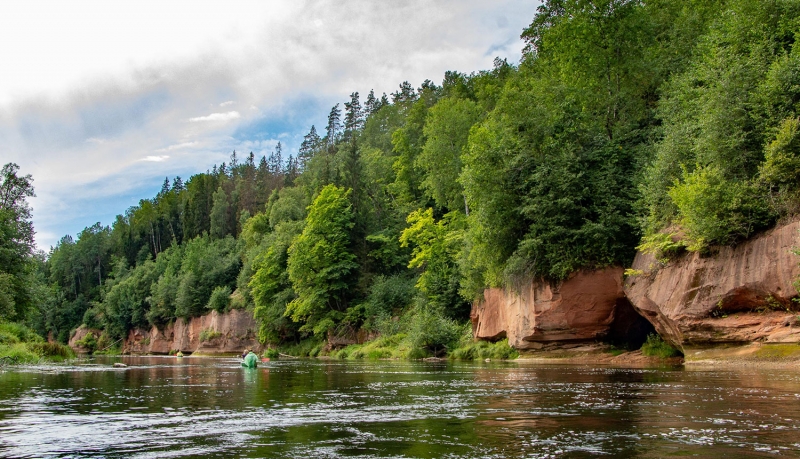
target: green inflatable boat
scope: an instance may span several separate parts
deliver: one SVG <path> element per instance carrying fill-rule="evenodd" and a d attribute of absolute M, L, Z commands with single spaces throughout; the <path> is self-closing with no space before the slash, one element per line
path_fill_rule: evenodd
<path fill-rule="evenodd" d="M 241 363 L 242 366 L 248 368 L 256 368 L 258 363 L 258 357 L 255 353 L 251 352 L 250 351 L 243 359 Z"/>

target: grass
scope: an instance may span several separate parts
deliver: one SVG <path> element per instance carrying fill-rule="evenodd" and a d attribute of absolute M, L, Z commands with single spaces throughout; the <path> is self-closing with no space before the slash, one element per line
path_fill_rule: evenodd
<path fill-rule="evenodd" d="M 278 347 L 279 352 L 283 354 L 299 357 L 315 357 L 319 356 L 324 346 L 324 342 L 313 338 L 309 338 L 298 343 L 282 345 Z"/>
<path fill-rule="evenodd" d="M 51 343 L 46 341 L 29 328 L 21 324 L 4 322 L 0 324 L 0 365 L 11 364 L 37 363 L 43 360 L 52 361 L 61 361 L 75 357 L 74 353 L 69 347 L 59 343 Z"/>
<path fill-rule="evenodd" d="M 655 356 L 664 359 L 674 357 L 678 357 L 682 355 L 680 351 L 666 343 L 659 335 L 654 334 L 650 334 L 647 338 L 646 342 L 641 346 L 642 354 L 646 356 Z"/>
<path fill-rule="evenodd" d="M 774 344 L 768 344 L 764 345 L 757 350 L 754 355 L 757 359 L 774 360 L 796 359 L 800 357 L 800 345 L 793 343 L 786 344 L 780 343 L 776 343 Z"/>
<path fill-rule="evenodd" d="M 497 360 L 508 360 L 515 359 L 520 355 L 517 351 L 509 345 L 507 338 L 493 343 L 486 341 L 481 341 L 466 343 L 462 343 L 462 346 L 454 350 L 450 354 L 450 358 L 458 360 L 484 360 L 488 359 Z"/>
<path fill-rule="evenodd" d="M 381 359 L 403 359 L 410 358 L 410 346 L 406 343 L 407 334 L 400 333 L 389 336 L 383 336 L 379 337 L 374 340 L 361 344 L 353 344 L 337 351 L 331 352 L 331 357 L 341 359 L 347 359 L 351 360 L 362 359 L 376 360 Z"/>

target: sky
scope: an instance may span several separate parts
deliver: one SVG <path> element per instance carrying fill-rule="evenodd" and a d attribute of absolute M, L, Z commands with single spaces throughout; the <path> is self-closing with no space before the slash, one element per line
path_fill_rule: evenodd
<path fill-rule="evenodd" d="M 30 199 L 38 248 L 47 251 L 65 235 L 74 235 L 97 222 L 109 226 L 120 213 L 157 193 L 166 177 L 186 179 L 230 158 L 231 153 L 268 155 L 281 141 L 285 158 L 296 151 L 312 124 L 323 131 L 331 106 L 348 101 L 351 92 L 392 94 L 404 80 L 418 88 L 426 78 L 440 84 L 446 70 L 469 72 L 490 69 L 495 56 L 518 62 L 523 44 L 518 36 L 533 18 L 538 0 L 339 1 L 87 1 L 29 1 L 0 2 L 0 164 L 17 163 L 21 173 L 33 176 L 36 197 Z"/>

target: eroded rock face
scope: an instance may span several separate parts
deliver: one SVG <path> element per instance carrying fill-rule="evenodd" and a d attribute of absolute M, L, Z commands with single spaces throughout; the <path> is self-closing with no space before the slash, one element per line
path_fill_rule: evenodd
<path fill-rule="evenodd" d="M 78 342 L 82 341 L 89 333 L 93 334 L 95 338 L 99 338 L 102 333 L 102 330 L 92 329 L 88 328 L 84 325 L 82 325 L 76 329 L 74 333 L 70 338 L 68 342 L 69 346 L 78 352 L 88 352 L 89 350 L 79 345 Z"/>
<path fill-rule="evenodd" d="M 180 351 L 187 354 L 198 352 L 205 354 L 226 354 L 239 353 L 248 348 L 258 351 L 261 347 L 257 339 L 257 325 L 251 312 L 243 310 L 234 310 L 221 314 L 215 311 L 203 316 L 191 319 L 187 322 L 179 318 L 174 323 L 162 329 L 155 327 L 149 330 L 134 329 L 130 331 L 123 348 L 123 353 L 142 354 L 167 354 L 171 351 Z M 201 335 L 205 332 L 205 340 L 201 340 Z"/>
<path fill-rule="evenodd" d="M 800 247 L 798 236 L 800 221 L 794 221 L 741 244 L 735 248 L 725 247 L 712 256 L 702 257 L 697 254 L 687 254 L 663 267 L 650 255 L 637 254 L 632 268 L 644 273 L 627 277 L 624 288 L 627 296 L 639 313 L 651 321 L 660 335 L 671 344 L 681 347 L 722 343 L 765 342 L 800 342 L 800 325 L 795 303 L 790 300 L 798 295 L 792 282 L 800 276 L 799 257 L 792 253 L 793 247 Z"/>
<path fill-rule="evenodd" d="M 541 281 L 531 282 L 518 292 L 507 289 L 493 288 L 485 290 L 483 301 L 474 303 L 471 315 L 474 337 L 478 339 L 496 340 L 507 337 L 510 345 L 518 349 L 541 349 L 546 343 L 596 340 L 606 336 L 614 319 L 618 300 L 624 297 L 622 282 L 622 268 L 608 268 L 602 270 L 576 273 L 558 286 Z"/>

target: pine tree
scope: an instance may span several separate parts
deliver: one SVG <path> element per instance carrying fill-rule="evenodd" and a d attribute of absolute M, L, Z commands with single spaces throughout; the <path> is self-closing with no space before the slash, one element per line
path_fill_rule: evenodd
<path fill-rule="evenodd" d="M 170 183 L 168 177 L 165 177 L 161 190 L 158 195 L 160 197 L 166 195 L 170 190 Z"/>
<path fill-rule="evenodd" d="M 379 107 L 380 109 L 380 103 L 376 98 L 373 90 L 371 89 L 369 93 L 365 102 L 364 109 L 364 117 L 367 118 L 372 114 L 376 112 Z"/>
<path fill-rule="evenodd" d="M 278 142 L 273 153 L 269 156 L 269 169 L 270 173 L 276 176 L 281 174 L 283 165 L 282 154 L 282 146 L 280 142 Z"/>
<path fill-rule="evenodd" d="M 413 87 L 408 81 L 404 81 L 400 86 L 400 90 L 392 94 L 392 98 L 394 103 L 403 105 L 412 103 L 417 100 L 417 95 Z"/>
<path fill-rule="evenodd" d="M 357 131 L 363 126 L 363 112 L 359 97 L 358 91 L 350 94 L 351 101 L 345 103 L 345 136 L 348 136 Z"/>
<path fill-rule="evenodd" d="M 317 133 L 314 125 L 313 124 L 309 132 L 309 133 L 304 136 L 303 141 L 300 146 L 297 161 L 299 170 L 302 170 L 307 162 L 313 155 L 314 150 L 319 146 L 321 139 Z"/>
<path fill-rule="evenodd" d="M 179 192 L 185 189 L 184 184 L 180 176 L 176 176 L 172 184 L 172 190 L 178 192 Z"/>
<path fill-rule="evenodd" d="M 327 141 L 328 145 L 333 145 L 338 139 L 339 135 L 341 131 L 341 112 L 338 102 L 331 110 L 328 117 L 328 124 L 326 129 L 327 137 Z"/>

